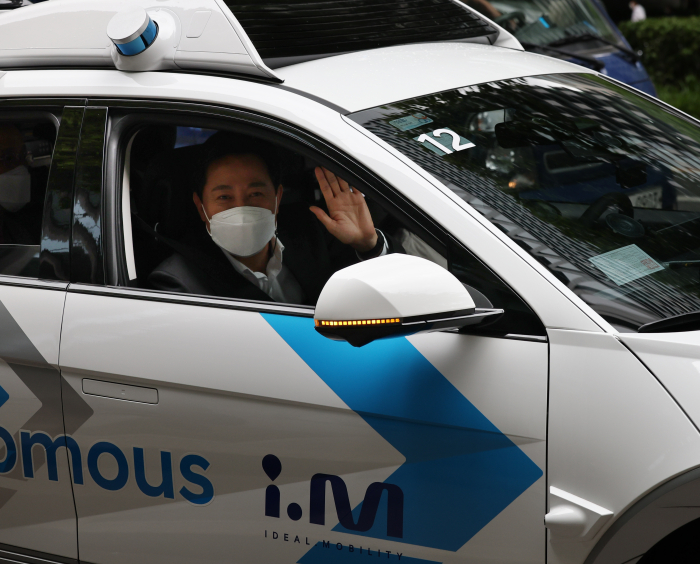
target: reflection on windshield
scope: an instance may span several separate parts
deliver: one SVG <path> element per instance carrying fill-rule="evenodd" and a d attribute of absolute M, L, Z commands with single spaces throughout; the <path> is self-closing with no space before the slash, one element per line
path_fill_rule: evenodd
<path fill-rule="evenodd" d="M 618 38 L 605 18 L 590 0 L 466 0 L 468 5 L 501 25 L 513 33 L 520 42 L 541 45 L 550 45 L 570 37 L 589 35 L 598 36 L 609 41 L 619 42 Z"/>
<path fill-rule="evenodd" d="M 555 75 L 508 80 L 458 89 L 356 113 L 352 118 L 399 149 L 442 181 L 518 243 L 611 323 L 624 330 L 636 330 L 645 323 L 700 309 L 700 128 L 650 101 L 593 75 Z"/>

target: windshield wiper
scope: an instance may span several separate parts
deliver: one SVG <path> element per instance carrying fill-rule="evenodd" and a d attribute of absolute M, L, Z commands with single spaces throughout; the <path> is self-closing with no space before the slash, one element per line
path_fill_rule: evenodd
<path fill-rule="evenodd" d="M 700 330 L 700 311 L 695 311 L 648 323 L 641 326 L 638 330 L 639 333 L 654 333 L 677 332 L 691 331 Z"/>
<path fill-rule="evenodd" d="M 640 53 L 635 52 L 615 42 L 591 33 L 584 33 L 582 34 L 572 35 L 546 43 L 547 47 L 555 47 L 567 45 L 574 43 L 581 42 L 591 41 L 595 40 L 611 46 L 628 55 L 634 62 L 638 62 L 640 59 Z"/>
<path fill-rule="evenodd" d="M 556 53 L 580 60 L 588 63 L 592 66 L 594 70 L 599 71 L 603 69 L 605 65 L 600 61 L 592 57 L 577 54 L 561 49 L 547 45 L 541 45 L 525 42 L 521 42 L 522 46 L 527 49 L 538 49 L 551 52 Z"/>

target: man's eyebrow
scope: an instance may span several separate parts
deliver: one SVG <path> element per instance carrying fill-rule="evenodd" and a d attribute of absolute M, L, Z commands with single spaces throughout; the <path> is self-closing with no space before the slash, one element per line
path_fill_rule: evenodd
<path fill-rule="evenodd" d="M 247 186 L 247 188 L 263 188 L 269 185 L 265 181 L 261 180 L 251 181 Z M 223 184 L 212 188 L 211 190 L 212 192 L 226 190 L 230 190 L 234 188 L 229 185 Z"/>

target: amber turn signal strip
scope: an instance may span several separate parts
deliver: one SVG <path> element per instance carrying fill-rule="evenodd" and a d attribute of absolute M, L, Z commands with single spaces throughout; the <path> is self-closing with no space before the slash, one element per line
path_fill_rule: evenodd
<path fill-rule="evenodd" d="M 361 320 L 337 321 L 315 320 L 315 326 L 317 327 L 324 326 L 322 327 L 331 326 L 354 326 L 373 325 L 396 324 L 402 323 L 399 318 L 392 318 L 390 319 L 375 319 Z"/>

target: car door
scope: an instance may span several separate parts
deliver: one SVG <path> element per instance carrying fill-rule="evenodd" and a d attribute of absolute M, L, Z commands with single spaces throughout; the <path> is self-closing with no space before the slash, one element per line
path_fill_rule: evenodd
<path fill-rule="evenodd" d="M 80 426 L 79 418 L 64 423 L 61 398 L 61 378 L 58 366 L 61 323 L 70 267 L 69 255 L 71 205 L 74 169 L 85 103 L 80 100 L 45 100 L 41 101 L 0 101 L 0 186 L 0 400 L 0 557 L 18 561 L 29 555 L 72 562 L 77 560 L 76 520 L 67 452 L 76 455 L 75 445 L 70 435 Z M 85 417 L 91 411 L 76 393 L 63 395 L 64 404 Z"/>
<path fill-rule="evenodd" d="M 101 564 L 124 562 L 294 562 L 349 561 L 357 557 L 385 558 L 397 562 L 544 561 L 547 341 L 538 319 L 523 302 L 518 302 L 536 331 L 515 330 L 476 335 L 445 332 L 377 342 L 359 349 L 325 339 L 314 331 L 313 307 L 153 291 L 138 285 L 140 261 L 132 249 L 144 217 L 134 213 L 133 164 L 163 136 L 154 135 L 135 153 L 134 133 L 139 121 L 191 123 L 193 108 L 182 116 L 154 105 L 138 108 L 115 104 L 110 110 L 102 223 L 107 286 L 85 273 L 68 288 L 61 342 L 61 370 L 68 388 L 87 402 L 94 414 L 72 435 L 82 452 L 75 491 L 81 559 Z M 351 159 L 324 146 L 308 133 L 293 131 L 296 141 L 303 137 L 307 158 L 338 168 L 363 183 Z M 258 135 L 270 135 L 270 121 L 216 108 L 201 118 Z M 454 273 L 489 272 L 453 237 L 442 248 Z M 490 273 L 493 292 L 517 303 L 518 296 Z M 275 122 L 278 139 L 293 139 L 289 127 Z M 402 212 L 408 220 L 422 221 L 420 212 L 406 207 Z M 151 239 L 165 240 L 158 227 L 146 232 Z"/>

